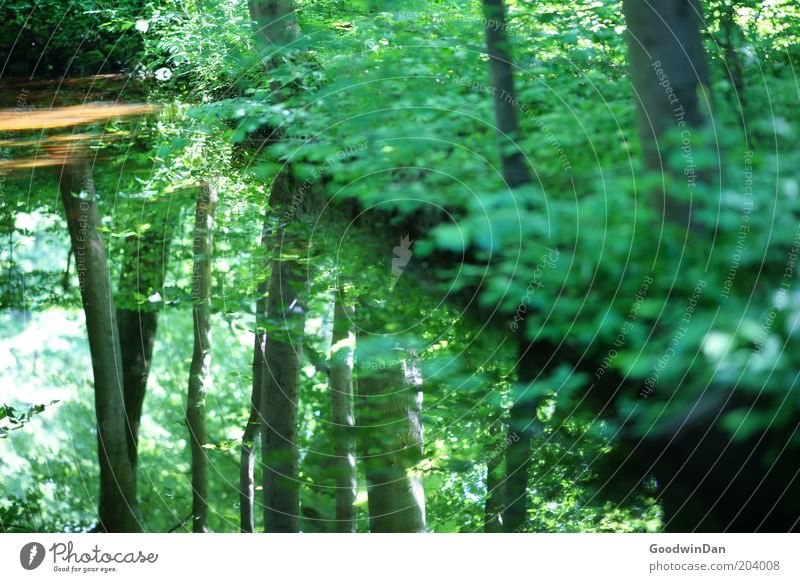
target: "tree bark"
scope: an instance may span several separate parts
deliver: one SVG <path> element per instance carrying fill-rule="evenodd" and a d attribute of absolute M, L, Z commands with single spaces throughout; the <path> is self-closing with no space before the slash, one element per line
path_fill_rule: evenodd
<path fill-rule="evenodd" d="M 300 33 L 292 0 L 248 0 L 248 6 L 251 19 L 256 23 L 256 31 L 267 45 L 286 45 L 297 39 Z"/>
<path fill-rule="evenodd" d="M 684 171 L 687 188 L 691 191 L 703 177 L 694 163 L 692 151 L 692 127 L 701 127 L 705 121 L 704 110 L 709 110 L 710 99 L 708 95 L 709 75 L 701 34 L 702 16 L 699 0 L 662 0 L 658 2 L 643 2 L 639 0 L 624 0 L 623 6 L 627 27 L 627 38 L 631 77 L 637 100 L 638 128 L 645 162 L 648 168 L 657 172 L 666 172 L 669 158 L 675 154 L 675 148 L 664 141 L 664 134 L 670 129 L 677 128 L 680 132 L 685 166 Z M 652 192 L 655 207 L 662 211 L 666 220 L 684 226 L 691 225 L 691 203 L 683 202 L 667 195 L 663 188 Z"/>
<path fill-rule="evenodd" d="M 138 520 L 134 476 L 128 454 L 126 422 L 119 337 L 104 240 L 98 229 L 101 224 L 90 167 L 87 160 L 77 160 L 62 167 L 59 186 L 76 263 L 91 355 L 94 380 L 100 474 L 99 519 L 98 529 L 109 532 L 138 532 L 141 528 Z"/>
<path fill-rule="evenodd" d="M 487 493 L 484 505 L 484 533 L 499 533 L 503 531 L 503 517 L 505 485 L 505 474 L 504 467 L 506 441 L 512 444 L 513 440 L 509 440 L 496 444 L 494 448 L 488 452 L 486 485 Z M 506 438 L 502 425 L 498 422 L 493 425 L 490 434 L 495 435 L 501 435 Z"/>
<path fill-rule="evenodd" d="M 515 398 L 509 413 L 509 417 L 506 456 L 506 473 L 504 486 L 505 496 L 505 505 L 503 513 L 503 528 L 506 533 L 516 533 L 524 531 L 528 518 L 528 492 L 529 474 L 531 470 L 531 450 L 533 439 L 541 434 L 543 427 L 537 416 L 540 399 L 531 392 L 534 382 L 546 373 L 549 365 L 558 360 L 549 357 L 556 352 L 556 347 L 548 342 L 530 342 L 521 337 L 518 342 L 517 374 L 521 391 Z"/>
<path fill-rule="evenodd" d="M 302 349 L 302 328 L 304 317 L 299 295 L 295 290 L 299 283 L 296 276 L 297 266 L 281 260 L 274 265 L 270 288 L 269 303 L 271 327 L 267 337 L 266 350 L 267 377 L 263 404 L 262 447 L 265 531 L 290 533 L 299 531 L 299 485 L 298 474 L 297 415 Z M 282 324 L 283 329 L 275 329 Z"/>
<path fill-rule="evenodd" d="M 360 451 L 367 481 L 370 528 L 372 532 L 426 532 L 425 497 L 421 479 L 414 474 L 414 468 L 421 459 L 423 451 L 423 435 L 421 415 L 422 399 L 422 379 L 419 370 L 399 345 L 389 346 L 383 337 L 378 340 L 373 335 L 359 333 L 356 347 L 358 371 L 357 428 Z"/>
<path fill-rule="evenodd" d="M 144 399 L 157 330 L 158 312 L 153 310 L 139 310 L 116 308 L 116 314 L 120 340 L 122 374 L 126 415 L 127 441 L 129 459 L 135 479 L 137 474 L 138 464 L 138 438 Z"/>
<path fill-rule="evenodd" d="M 195 533 L 208 532 L 208 461 L 206 449 L 207 435 L 205 404 L 207 389 L 210 383 L 209 372 L 211 357 L 211 259 L 212 255 L 214 214 L 218 196 L 213 188 L 204 183 L 200 188 L 196 208 L 193 252 L 194 257 L 192 295 L 194 303 L 193 310 L 194 346 L 189 377 L 186 416 L 186 423 L 189 430 L 192 462 L 192 528 Z"/>
<path fill-rule="evenodd" d="M 305 317 L 305 284 L 304 270 L 297 259 L 283 259 L 273 258 L 268 299 L 269 325 L 266 344 L 266 378 L 263 404 L 262 447 L 265 532 L 299 532 L 299 493 L 297 427 L 299 391 Z M 270 206 L 280 212 L 290 206 L 294 190 L 294 183 L 286 169 L 275 178 L 270 197 Z M 301 241 L 282 224 L 277 227 L 274 251 L 277 255 L 300 254 Z"/>
<path fill-rule="evenodd" d="M 731 104 L 740 115 L 740 120 L 746 135 L 748 130 L 745 121 L 745 113 L 747 101 L 745 92 L 744 77 L 744 69 L 737 49 L 737 45 L 744 34 L 735 19 L 736 13 L 734 2 L 725 2 L 720 8 L 720 27 L 725 36 L 724 44 L 726 75 L 730 80 L 732 85 Z"/>
<path fill-rule="evenodd" d="M 682 111 L 685 115 L 685 125 L 701 125 L 704 119 L 701 107 L 701 90 L 709 88 L 709 74 L 700 32 L 702 21 L 700 6 L 697 0 L 662 0 L 658 2 L 643 2 L 639 0 L 624 0 L 623 6 L 627 27 L 626 35 L 630 62 L 630 72 L 637 98 L 639 132 L 648 165 L 655 169 L 662 169 L 659 140 L 667 129 L 679 126 Z"/>
<path fill-rule="evenodd" d="M 250 401 L 250 414 L 244 430 L 240 459 L 240 528 L 242 532 L 251 533 L 255 531 L 254 505 L 255 493 L 255 444 L 261 432 L 262 415 L 261 405 L 265 395 L 265 387 L 267 378 L 266 365 L 266 348 L 267 334 L 265 329 L 267 322 L 267 278 L 258 283 L 255 318 L 254 349 L 252 367 L 252 387 Z M 267 220 L 264 222 L 261 237 L 261 245 L 268 255 L 270 248 L 270 233 Z M 267 260 L 262 267 L 265 269 Z"/>
<path fill-rule="evenodd" d="M 269 325 L 263 347 L 266 370 L 262 398 L 262 424 L 261 428 L 263 473 L 264 525 L 266 532 L 299 532 L 299 496 L 297 429 L 297 413 L 303 340 L 305 285 L 302 266 L 295 260 L 273 259 L 270 277 L 267 307 Z M 299 38 L 300 33 L 292 0 L 248 0 L 248 6 L 251 19 L 256 22 L 258 33 L 263 43 L 270 47 L 288 44 Z M 287 247 L 300 246 L 292 233 L 287 234 L 286 222 L 297 218 L 297 208 L 292 207 L 293 189 L 291 169 L 288 165 L 275 176 L 270 195 L 270 207 L 276 211 L 275 216 L 280 224 L 273 230 L 270 225 L 271 216 L 266 216 L 264 230 L 275 233 L 274 249 L 277 255 L 289 254 L 294 250 Z"/>
<path fill-rule="evenodd" d="M 486 38 L 490 76 L 493 89 L 495 109 L 498 131 L 503 138 L 513 140 L 519 139 L 518 105 L 515 94 L 511 48 L 506 29 L 505 6 L 503 0 L 483 0 L 484 17 L 486 22 Z M 504 500 L 502 519 L 503 528 L 507 532 L 521 531 L 527 519 L 527 488 L 530 463 L 530 438 L 522 428 L 535 421 L 536 404 L 523 401 L 514 401 L 510 409 L 509 432 L 509 445 L 506 451 L 506 474 L 503 486 Z M 508 144 L 502 143 L 500 154 L 504 179 L 510 188 L 516 188 L 531 182 L 531 176 L 522 152 L 517 149 L 511 150 Z M 520 384 L 526 381 L 525 375 L 520 368 Z M 523 341 L 523 345 L 528 349 L 536 349 Z M 524 325 L 519 332 L 524 338 L 525 330 Z"/>
<path fill-rule="evenodd" d="M 354 309 L 346 306 L 339 290 L 335 299 L 331 357 L 329 365 L 332 406 L 334 465 L 336 487 L 335 506 L 336 532 L 356 533 L 356 509 L 354 505 L 357 494 L 357 483 L 353 375 L 352 365 L 354 333 L 353 319 Z"/>
<path fill-rule="evenodd" d="M 506 28 L 505 8 L 503 0 L 483 0 L 483 6 L 490 77 L 492 83 L 497 130 L 501 140 L 500 156 L 503 176 L 509 188 L 516 188 L 531 181 L 530 174 L 523 154 L 517 144 L 520 137 L 519 130 L 518 107 L 514 82 L 512 63 L 511 47 Z"/>
<path fill-rule="evenodd" d="M 528 484 L 531 461 L 531 440 L 529 424 L 535 421 L 535 406 L 525 402 L 516 401 L 511 407 L 509 425 L 509 444 L 506 455 L 507 468 L 504 486 L 506 502 L 503 511 L 503 528 L 506 533 L 519 533 L 523 531 L 528 518 Z"/>
<path fill-rule="evenodd" d="M 163 291 L 164 277 L 169 246 L 173 232 L 173 222 L 168 219 L 164 224 L 163 232 L 149 231 L 142 236 L 135 238 L 125 251 L 120 278 L 120 293 L 122 297 L 116 308 L 117 325 L 119 332 L 126 418 L 128 453 L 136 486 L 138 463 L 138 438 L 144 399 L 150 370 L 158 323 L 158 309 L 148 304 L 135 305 L 133 301 L 134 293 L 146 294 L 151 290 Z"/>

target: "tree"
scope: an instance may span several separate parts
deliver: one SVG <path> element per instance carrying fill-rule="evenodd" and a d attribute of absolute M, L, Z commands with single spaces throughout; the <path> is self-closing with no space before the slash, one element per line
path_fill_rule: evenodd
<path fill-rule="evenodd" d="M 260 435 L 263 416 L 261 408 L 266 388 L 267 374 L 266 351 L 267 333 L 265 329 L 268 315 L 267 308 L 267 274 L 263 272 L 263 278 L 258 282 L 255 315 L 254 347 L 252 365 L 252 384 L 248 419 L 243 433 L 240 458 L 240 531 L 251 533 L 255 531 L 254 516 L 255 481 L 255 444 Z M 271 247 L 271 235 L 268 221 L 265 221 L 262 229 L 260 247 L 267 253 Z M 262 265 L 262 269 L 266 272 L 267 260 Z"/>
<path fill-rule="evenodd" d="M 100 478 L 99 519 L 98 530 L 110 532 L 139 532 L 141 527 L 138 521 L 134 474 L 128 453 L 125 405 L 119 335 L 110 283 L 107 257 L 103 237 L 99 230 L 101 223 L 90 166 L 87 159 L 68 159 L 61 170 L 59 185 L 76 263 L 91 355 L 94 384 Z"/>
<path fill-rule="evenodd" d="M 292 0 L 248 0 L 248 6 L 251 19 L 255 22 L 257 34 L 262 37 L 266 45 L 274 45 L 278 46 L 291 43 L 299 37 L 300 31 L 297 21 Z"/>
<path fill-rule="evenodd" d="M 170 243 L 174 231 L 173 218 L 166 214 L 159 227 L 159 214 L 152 209 L 148 209 L 147 216 L 156 226 L 139 235 L 126 239 L 119 286 L 120 296 L 116 310 L 117 325 L 119 330 L 123 384 L 124 388 L 128 451 L 135 484 L 137 479 L 139 430 L 148 378 L 150 373 L 158 323 L 159 309 L 148 301 L 133 301 L 136 296 L 145 296 L 151 292 L 162 293 Z"/>
<path fill-rule="evenodd" d="M 356 509 L 355 504 L 357 491 L 356 444 L 354 431 L 355 421 L 352 360 L 355 337 L 353 324 L 354 312 L 353 308 L 345 303 L 342 289 L 336 291 L 331 351 L 329 370 L 333 431 L 333 449 L 336 490 L 335 497 L 336 532 L 356 533 Z"/>
<path fill-rule="evenodd" d="M 494 448 L 488 451 L 487 456 L 486 488 L 487 492 L 484 504 L 484 533 L 499 533 L 503 531 L 503 514 L 505 499 L 505 462 L 504 448 L 498 448 L 500 444 L 494 444 Z M 500 424 L 495 422 L 490 430 L 491 435 L 506 439 L 506 433 Z M 512 442 L 509 438 L 506 442 Z"/>
<path fill-rule="evenodd" d="M 410 359 L 406 348 L 389 337 L 378 338 L 364 333 L 357 334 L 356 359 L 358 367 L 357 424 L 359 448 L 368 486 L 368 502 L 371 532 L 426 532 L 425 496 L 421 479 L 415 473 L 415 466 L 421 460 L 423 451 L 422 406 L 422 380 L 419 367 Z"/>
<path fill-rule="evenodd" d="M 297 427 L 305 316 L 306 282 L 303 269 L 298 259 L 276 258 L 272 262 L 267 306 L 268 322 L 266 345 L 266 377 L 263 399 L 262 448 L 264 503 L 264 525 L 267 532 L 299 532 L 299 495 Z M 293 183 L 287 171 L 283 171 L 275 178 L 270 197 L 270 207 L 285 212 L 289 207 L 294 191 Z M 276 230 L 275 253 L 285 256 L 300 256 L 302 244 L 287 226 L 280 225 Z"/>
<path fill-rule="evenodd" d="M 205 409 L 207 389 L 211 382 L 209 375 L 211 359 L 211 272 L 214 214 L 217 202 L 217 194 L 214 188 L 206 183 L 201 183 L 196 205 L 193 252 L 194 256 L 192 296 L 194 301 L 193 310 L 194 348 L 190 367 L 186 415 L 186 423 L 189 430 L 192 462 L 192 530 L 197 533 L 208 532 L 208 462 L 206 446 L 208 440 Z"/>
<path fill-rule="evenodd" d="M 693 141 L 692 129 L 703 126 L 710 103 L 708 66 L 700 32 L 702 16 L 699 0 L 666 0 L 659 2 L 645 2 L 625 0 L 623 6 L 627 27 L 627 39 L 630 73 L 636 97 L 639 135 L 647 167 L 655 172 L 669 169 L 669 156 L 675 149 L 664 139 L 669 129 L 677 129 L 688 145 Z M 682 225 L 689 225 L 693 219 L 691 215 L 692 203 L 702 205 L 702 200 L 681 201 L 667 195 L 667 190 L 663 188 L 654 192 L 654 206 L 663 212 L 667 219 Z M 687 186 L 692 193 L 697 180 L 687 173 Z"/>
<path fill-rule="evenodd" d="M 413 253 L 408 238 L 401 237 L 391 228 L 388 218 L 379 213 L 363 216 L 359 236 L 362 247 L 358 265 L 359 279 L 348 278 L 355 283 L 351 296 L 356 298 L 356 340 L 355 359 L 357 388 L 355 405 L 357 445 L 367 484 L 370 532 L 426 532 L 426 499 L 419 464 L 423 457 L 424 447 L 422 414 L 423 394 L 423 380 L 416 339 L 412 334 L 399 331 L 408 328 L 413 303 L 403 300 L 421 292 L 415 279 L 402 273 Z M 381 259 L 381 249 L 392 249 L 391 240 L 400 240 L 401 244 L 394 248 L 394 269 L 389 261 Z M 397 255 L 402 258 L 403 268 L 398 267 Z"/>
<path fill-rule="evenodd" d="M 506 12 L 503 0 L 483 0 L 483 9 L 490 78 L 494 103 L 497 131 L 504 144 L 500 157 L 504 181 L 509 188 L 516 188 L 531 181 L 530 173 L 526 164 L 524 154 L 514 143 L 520 138 L 518 109 L 514 105 L 517 101 L 514 79 L 510 40 L 507 33 Z"/>
<path fill-rule="evenodd" d="M 490 77 L 493 91 L 497 131 L 501 139 L 500 154 L 503 178 L 507 188 L 514 189 L 531 183 L 531 177 L 523 153 L 515 143 L 519 138 L 519 119 L 512 63 L 511 47 L 507 32 L 505 6 L 502 0 L 483 0 L 483 6 Z M 536 424 L 537 401 L 532 398 L 525 388 L 512 403 L 509 425 L 510 444 L 506 453 L 506 472 L 503 490 L 505 500 L 503 514 L 503 526 L 506 532 L 520 531 L 527 517 L 527 488 L 530 463 L 531 427 Z M 517 363 L 518 376 L 521 385 L 529 384 L 535 380 L 539 371 L 528 364 L 542 347 L 526 341 L 524 326 L 518 342 L 519 356 Z"/>
<path fill-rule="evenodd" d="M 277 258 L 272 261 L 267 309 L 269 322 L 265 343 L 266 378 L 263 389 L 262 402 L 263 419 L 261 431 L 262 445 L 264 512 L 264 527 L 267 532 L 299 532 L 299 495 L 297 433 L 297 417 L 304 317 L 304 281 L 303 272 L 297 261 Z M 288 0 L 251 0 L 248 4 L 251 17 L 268 47 L 284 46 L 298 39 L 300 31 L 296 19 L 292 2 Z M 290 211 L 294 194 L 291 166 L 285 166 L 274 178 L 269 200 L 270 208 L 277 213 L 264 219 L 283 221 L 280 215 Z M 274 233 L 273 251 L 279 255 L 298 252 L 291 230 L 281 225 L 269 231 Z"/>

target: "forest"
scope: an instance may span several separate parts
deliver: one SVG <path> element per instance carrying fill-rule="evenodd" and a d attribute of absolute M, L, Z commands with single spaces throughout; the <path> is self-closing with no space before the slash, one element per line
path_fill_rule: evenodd
<path fill-rule="evenodd" d="M 263 532 L 272 533 L 795 532 L 800 528 L 800 333 L 800 87 L 793 61 L 800 56 L 800 6 L 790 0 L 2 0 L 0 12 L 0 532 Z"/>

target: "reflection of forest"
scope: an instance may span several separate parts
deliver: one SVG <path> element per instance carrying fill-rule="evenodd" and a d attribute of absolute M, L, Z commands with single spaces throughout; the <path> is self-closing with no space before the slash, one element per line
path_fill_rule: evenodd
<path fill-rule="evenodd" d="M 580 2 L 487 0 L 398 3 L 270 0 L 57 3 L 14 0 L 1 6 L 0 44 L 8 56 L 0 76 L 0 407 L 0 529 L 7 531 L 529 532 L 796 531 L 800 520 L 795 346 L 800 307 L 794 279 L 798 234 L 797 82 L 793 72 L 800 8 L 789 2 L 698 0 Z"/>

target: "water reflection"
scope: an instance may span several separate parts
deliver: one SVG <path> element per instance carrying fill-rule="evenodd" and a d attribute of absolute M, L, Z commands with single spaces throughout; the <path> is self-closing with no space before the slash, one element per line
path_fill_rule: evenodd
<path fill-rule="evenodd" d="M 84 156 L 91 150 L 111 141 L 131 134 L 117 130 L 117 123 L 157 112 L 161 106 L 147 103 L 121 103 L 123 91 L 128 98 L 142 97 L 141 86 L 132 83 L 129 76 L 116 74 L 67 79 L 5 79 L 0 85 L 0 171 L 64 165 Z"/>

